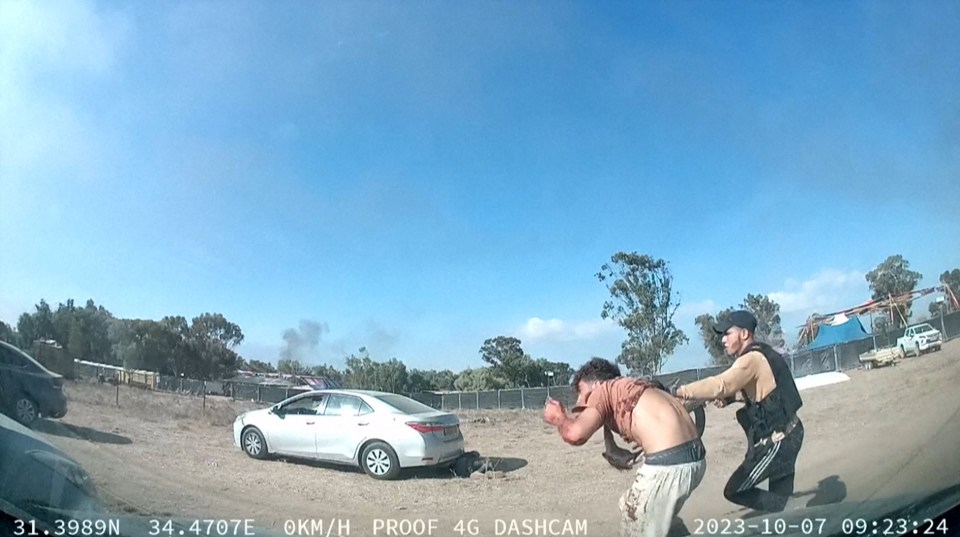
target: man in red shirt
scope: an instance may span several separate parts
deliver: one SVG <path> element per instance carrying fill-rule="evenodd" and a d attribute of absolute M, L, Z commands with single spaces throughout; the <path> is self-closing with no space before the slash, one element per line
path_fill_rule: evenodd
<path fill-rule="evenodd" d="M 644 452 L 644 462 L 637 471 L 636 478 L 630 489 L 620 498 L 621 523 L 620 536 L 666 536 L 684 503 L 702 480 L 706 469 L 705 450 L 690 415 L 681 402 L 656 386 L 654 382 L 648 379 L 624 377 L 608 380 L 604 373 L 608 368 L 601 358 L 588 361 L 575 375 L 573 383 L 578 395 L 577 406 L 578 414 L 570 416 L 559 401 L 549 399 L 544 410 L 544 421 L 557 427 L 562 439 L 569 444 L 581 446 L 603 426 L 620 435 L 626 442 L 636 443 Z"/>

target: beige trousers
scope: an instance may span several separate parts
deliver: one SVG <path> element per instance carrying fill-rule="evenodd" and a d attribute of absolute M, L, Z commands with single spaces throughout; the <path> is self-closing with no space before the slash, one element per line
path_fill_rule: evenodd
<path fill-rule="evenodd" d="M 619 504 L 621 514 L 620 537 L 667 537 L 674 520 L 694 489 L 702 482 L 706 469 L 706 461 L 702 460 L 697 462 L 666 466 L 642 464 L 636 474 L 636 478 L 630 488 L 621 498 Z"/>

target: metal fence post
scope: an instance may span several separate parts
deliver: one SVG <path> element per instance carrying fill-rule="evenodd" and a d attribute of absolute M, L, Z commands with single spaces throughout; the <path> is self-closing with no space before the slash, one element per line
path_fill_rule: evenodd
<path fill-rule="evenodd" d="M 258 383 L 257 388 L 257 401 L 258 403 L 262 403 L 262 396 L 261 387 Z"/>
<path fill-rule="evenodd" d="M 835 371 L 839 372 L 841 371 L 839 358 L 838 345 L 834 345 L 833 347 L 835 362 Z"/>
<path fill-rule="evenodd" d="M 790 356 L 791 366 L 791 372 L 794 377 L 796 377 L 796 376 L 795 355 L 791 354 Z"/>
<path fill-rule="evenodd" d="M 462 392 L 458 392 L 458 410 L 462 410 Z"/>
<path fill-rule="evenodd" d="M 202 383 L 201 387 L 202 391 L 202 397 L 203 401 L 202 406 L 202 413 L 205 413 L 206 405 L 206 382 L 205 379 Z"/>
<path fill-rule="evenodd" d="M 525 409 L 525 400 L 522 386 L 520 389 L 521 403 L 521 409 Z"/>
<path fill-rule="evenodd" d="M 479 411 L 480 407 L 479 394 L 481 392 L 477 391 L 476 394 L 476 407 Z"/>
<path fill-rule="evenodd" d="M 501 400 L 501 391 L 499 388 L 497 391 L 497 406 L 498 410 L 502 409 Z"/>

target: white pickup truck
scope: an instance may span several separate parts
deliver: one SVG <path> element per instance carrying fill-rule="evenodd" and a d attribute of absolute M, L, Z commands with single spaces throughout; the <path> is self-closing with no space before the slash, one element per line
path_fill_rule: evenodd
<path fill-rule="evenodd" d="M 904 335 L 897 340 L 897 345 L 902 353 L 905 355 L 909 352 L 917 356 L 926 351 L 933 349 L 940 350 L 942 343 L 942 333 L 927 323 L 923 323 L 915 326 L 909 327 L 905 330 Z"/>

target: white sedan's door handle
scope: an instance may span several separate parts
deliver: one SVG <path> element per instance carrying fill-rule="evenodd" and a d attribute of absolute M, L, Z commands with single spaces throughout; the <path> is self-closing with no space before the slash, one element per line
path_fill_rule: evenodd
<path fill-rule="evenodd" d="M 365 426 L 369 424 L 369 422 L 358 422 L 357 425 L 360 426 Z"/>
<path fill-rule="evenodd" d="M 307 425 L 311 425 L 315 423 L 315 421 L 309 421 L 305 422 Z"/>

